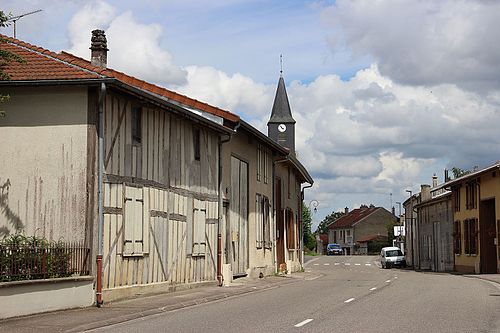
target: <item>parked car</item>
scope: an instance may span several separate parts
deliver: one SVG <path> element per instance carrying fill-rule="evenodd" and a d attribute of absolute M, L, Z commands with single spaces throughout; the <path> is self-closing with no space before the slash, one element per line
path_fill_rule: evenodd
<path fill-rule="evenodd" d="M 327 255 L 342 255 L 343 253 L 342 247 L 338 244 L 337 244 L 332 243 L 327 245 Z"/>
<path fill-rule="evenodd" d="M 402 251 L 397 247 L 383 247 L 380 254 L 381 258 L 381 264 L 382 268 L 390 268 L 395 266 L 402 267 L 406 267 L 406 260 Z"/>

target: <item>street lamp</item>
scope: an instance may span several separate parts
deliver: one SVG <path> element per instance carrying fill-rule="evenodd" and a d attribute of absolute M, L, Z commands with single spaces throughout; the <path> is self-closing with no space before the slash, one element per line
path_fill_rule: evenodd
<path fill-rule="evenodd" d="M 313 200 L 310 201 L 309 206 L 309 210 L 311 210 L 311 204 L 312 206 L 315 214 L 317 211 L 317 207 L 319 206 L 319 202 L 318 201 L 313 199 Z"/>

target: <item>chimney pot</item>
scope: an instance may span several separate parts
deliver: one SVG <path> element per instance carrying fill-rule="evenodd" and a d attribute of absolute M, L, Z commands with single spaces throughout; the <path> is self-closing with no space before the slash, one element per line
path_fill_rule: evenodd
<path fill-rule="evenodd" d="M 349 212 L 349 208 L 347 207 L 345 207 L 345 214 L 348 214 Z"/>
<path fill-rule="evenodd" d="M 102 68 L 107 68 L 107 51 L 108 51 L 106 38 L 105 34 L 106 33 L 102 30 L 97 29 L 92 31 L 91 44 L 91 65 Z"/>
<path fill-rule="evenodd" d="M 435 173 L 432 178 L 432 188 L 433 188 L 437 187 L 438 183 L 438 178 Z"/>

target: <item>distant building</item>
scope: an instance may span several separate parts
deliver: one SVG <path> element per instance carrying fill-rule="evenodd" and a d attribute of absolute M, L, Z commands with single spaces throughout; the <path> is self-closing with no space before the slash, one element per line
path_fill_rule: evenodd
<path fill-rule="evenodd" d="M 346 214 L 340 218 L 334 223 L 329 226 L 329 242 L 341 244 L 345 254 L 366 254 L 367 244 L 367 240 L 373 240 L 385 236 L 387 240 L 387 226 L 396 223 L 397 219 L 393 214 L 384 208 L 380 207 L 373 207 L 363 206 L 350 212 L 346 208 Z M 360 240 L 362 240 L 363 246 L 361 248 Z"/>

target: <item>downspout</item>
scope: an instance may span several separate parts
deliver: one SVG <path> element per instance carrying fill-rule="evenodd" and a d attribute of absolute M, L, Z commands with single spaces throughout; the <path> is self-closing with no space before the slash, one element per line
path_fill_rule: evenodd
<path fill-rule="evenodd" d="M 272 247 L 274 252 L 274 261 L 275 271 L 277 272 L 279 271 L 279 267 L 277 265 L 277 251 L 276 247 L 277 241 L 277 234 L 276 230 L 277 220 L 278 213 L 276 209 L 276 188 L 275 177 L 276 173 L 275 168 L 276 168 L 276 164 L 288 161 L 289 160 L 289 156 L 287 154 L 286 158 L 279 160 L 273 161 L 272 175 L 273 181 L 273 199 L 272 197 L 274 216 L 274 234 L 273 243 L 274 243 Z M 284 220 L 284 215 L 283 218 Z"/>
<path fill-rule="evenodd" d="M 304 249 L 303 238 L 304 234 L 303 229 L 303 216 L 302 211 L 303 207 L 304 195 L 304 190 L 313 186 L 313 184 L 309 184 L 309 185 L 304 186 L 301 191 L 301 195 L 300 212 L 300 218 L 301 224 L 300 222 L 301 228 L 300 232 L 301 236 L 300 238 L 301 252 L 301 263 L 303 266 L 304 262 Z"/>
<path fill-rule="evenodd" d="M 222 161 L 222 145 L 230 141 L 231 136 L 224 140 L 221 139 L 221 136 L 219 136 L 219 157 L 218 184 L 219 188 L 218 195 L 218 212 L 219 212 L 217 228 L 217 273 L 218 286 L 223 286 L 224 281 L 222 271 L 222 243 L 221 224 L 223 217 L 223 203 L 222 194 L 223 188 L 222 176 L 223 172 Z M 239 122 L 237 126 L 235 129 L 239 126 Z"/>
<path fill-rule="evenodd" d="M 106 94 L 106 86 L 104 82 L 101 83 L 99 98 L 98 123 L 98 251 L 96 260 L 97 264 L 96 298 L 96 306 L 100 308 L 103 303 L 102 294 L 102 282 L 103 270 L 102 266 L 103 250 L 103 222 L 104 218 L 103 209 L 103 185 L 104 163 L 104 114 Z"/>

